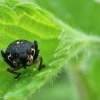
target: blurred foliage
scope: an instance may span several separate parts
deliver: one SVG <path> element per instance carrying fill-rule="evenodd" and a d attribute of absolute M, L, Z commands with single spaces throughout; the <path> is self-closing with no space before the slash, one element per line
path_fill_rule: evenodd
<path fill-rule="evenodd" d="M 52 13 L 58 18 L 61 19 L 64 23 L 68 24 L 73 27 L 79 29 L 77 30 L 81 30 L 85 32 L 87 33 L 85 34 L 95 34 L 100 36 L 100 23 L 98 22 L 100 19 L 100 13 L 99 15 L 100 9 L 100 1 L 98 0 L 83 0 L 85 1 L 79 0 L 73 0 L 75 1 L 71 0 L 30 0 L 28 1 L 33 1 L 43 8 L 44 9 L 51 12 Z"/>

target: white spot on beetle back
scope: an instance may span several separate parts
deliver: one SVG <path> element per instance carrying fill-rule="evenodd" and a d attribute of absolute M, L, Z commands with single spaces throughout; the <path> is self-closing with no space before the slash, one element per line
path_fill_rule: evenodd
<path fill-rule="evenodd" d="M 18 42 L 20 41 L 16 42 L 18 44 L 21 42 Z"/>

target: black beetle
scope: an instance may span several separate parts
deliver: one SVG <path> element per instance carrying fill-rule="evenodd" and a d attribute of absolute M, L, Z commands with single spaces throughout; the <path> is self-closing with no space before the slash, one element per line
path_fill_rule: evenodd
<path fill-rule="evenodd" d="M 38 62 L 39 60 L 40 62 L 38 70 L 42 70 L 40 69 L 45 68 L 45 65 L 42 64 L 42 57 L 39 57 L 39 53 L 38 44 L 36 40 L 35 39 L 34 43 L 29 42 L 31 41 L 23 40 L 17 40 L 13 42 L 7 47 L 7 48 L 5 52 L 2 50 L 1 51 L 2 57 L 3 57 L 5 62 L 10 66 L 12 66 L 6 70 L 9 71 L 9 72 L 17 75 L 14 79 L 16 79 L 22 74 L 19 72 L 15 72 L 18 70 L 22 68 L 26 69 L 27 66 L 30 66 Z"/>

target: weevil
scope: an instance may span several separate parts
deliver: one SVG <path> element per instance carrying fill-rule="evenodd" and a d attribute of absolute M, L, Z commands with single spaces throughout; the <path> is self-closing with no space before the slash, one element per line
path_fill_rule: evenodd
<path fill-rule="evenodd" d="M 31 42 L 27 40 L 16 40 L 14 41 L 8 45 L 8 46 L 6 50 L 6 51 L 1 50 L 1 54 L 4 60 L 10 67 L 11 68 L 7 68 L 8 73 L 9 72 L 17 75 L 17 76 L 13 78 L 16 79 L 21 75 L 21 73 L 16 71 L 20 69 L 22 68 L 26 69 L 27 66 L 30 66 L 35 64 L 40 61 L 40 63 L 38 68 L 39 72 L 42 68 L 45 68 L 45 66 L 46 65 L 42 64 L 43 60 L 42 57 L 39 56 L 39 52 L 38 45 L 37 41 L 35 39 L 34 43 Z"/>

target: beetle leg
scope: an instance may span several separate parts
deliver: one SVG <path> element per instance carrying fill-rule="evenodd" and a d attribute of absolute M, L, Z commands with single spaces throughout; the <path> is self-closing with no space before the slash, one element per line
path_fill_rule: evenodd
<path fill-rule="evenodd" d="M 34 60 L 38 59 L 37 58 L 39 53 L 38 44 L 36 40 L 34 42 L 34 46 L 33 46 L 35 49 L 35 51 Z"/>
<path fill-rule="evenodd" d="M 9 72 L 17 75 L 14 79 L 16 79 L 22 74 L 19 72 L 14 72 L 17 70 L 21 69 L 23 67 L 15 67 L 8 59 L 4 58 L 4 60 L 7 64 L 11 66 L 11 68 L 7 68 L 8 73 Z"/>
<path fill-rule="evenodd" d="M 4 60 L 7 64 L 11 66 L 11 68 L 7 68 L 8 73 L 9 72 L 17 75 L 14 79 L 16 79 L 22 74 L 19 72 L 14 72 L 17 70 L 21 69 L 23 67 L 17 67 L 12 64 L 8 59 L 4 58 Z"/>
<path fill-rule="evenodd" d="M 13 79 L 17 79 L 21 74 L 20 72 L 15 72 L 15 71 L 20 69 L 21 68 L 16 68 L 10 67 L 12 68 L 8 68 L 7 70 L 8 72 L 18 75 Z"/>
<path fill-rule="evenodd" d="M 8 65 L 12 67 L 17 67 L 15 66 L 7 59 L 6 55 L 3 50 L 1 50 L 1 54 L 4 59 L 4 60 Z"/>
<path fill-rule="evenodd" d="M 39 57 L 40 62 L 38 70 L 40 71 L 42 68 L 45 68 L 45 65 L 42 64 L 43 60 L 42 57 Z"/>
<path fill-rule="evenodd" d="M 1 54 L 3 58 L 6 58 L 6 56 L 3 50 L 1 50 Z"/>
<path fill-rule="evenodd" d="M 35 64 L 40 61 L 39 68 L 38 67 L 39 72 L 42 68 L 45 68 L 45 65 L 42 64 L 43 60 L 42 61 L 42 57 L 38 57 L 32 64 Z"/>

